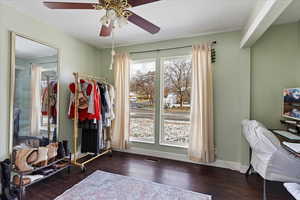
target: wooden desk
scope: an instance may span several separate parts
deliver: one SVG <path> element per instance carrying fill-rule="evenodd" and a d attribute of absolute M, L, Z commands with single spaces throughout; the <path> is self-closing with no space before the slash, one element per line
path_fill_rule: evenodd
<path fill-rule="evenodd" d="M 278 138 L 280 142 L 282 147 L 289 152 L 295 156 L 300 158 L 300 154 L 291 149 L 282 143 L 285 142 L 296 143 L 300 143 L 300 140 L 293 140 L 283 136 L 275 132 L 273 131 L 275 130 L 271 130 L 272 133 Z"/>
<path fill-rule="evenodd" d="M 300 154 L 291 149 L 282 143 L 285 142 L 296 143 L 300 143 L 300 140 L 292 140 L 288 138 L 281 135 L 280 135 L 272 130 L 270 131 L 278 138 L 281 143 L 281 146 L 290 153 L 294 155 L 296 157 L 300 158 Z M 291 193 L 291 192 L 285 185 L 284 188 L 285 186 L 287 190 L 294 198 L 298 198 L 295 196 L 297 193 L 298 192 Z M 296 183 L 295 185 L 297 185 Z"/>

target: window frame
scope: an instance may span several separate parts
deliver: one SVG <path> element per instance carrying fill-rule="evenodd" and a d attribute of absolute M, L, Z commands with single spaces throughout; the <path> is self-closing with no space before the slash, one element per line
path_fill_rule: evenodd
<path fill-rule="evenodd" d="M 164 128 L 164 121 L 163 117 L 164 111 L 164 101 L 163 103 L 164 97 L 163 99 L 164 93 L 163 95 L 164 89 L 164 76 L 165 70 L 164 61 L 179 58 L 190 58 L 192 61 L 192 55 L 190 54 L 186 55 L 182 55 L 170 56 L 160 57 L 160 77 L 161 83 L 160 88 L 160 92 L 161 108 L 160 106 L 161 124 L 160 122 L 161 129 L 159 133 L 159 145 L 164 146 L 181 148 L 186 149 L 189 147 L 187 146 L 181 146 L 169 144 L 166 144 L 161 141 L 164 139 L 162 139 Z"/>
<path fill-rule="evenodd" d="M 156 99 L 155 97 L 154 104 L 155 104 L 154 111 L 154 125 L 153 130 L 154 130 L 153 134 L 154 136 L 154 140 L 153 142 L 145 141 L 132 140 L 130 137 L 130 132 L 129 134 L 129 143 L 139 143 L 150 144 L 152 145 L 156 143 L 156 119 L 155 121 L 156 117 Z M 156 59 L 150 58 L 145 58 L 147 59 L 143 59 L 131 60 L 130 63 L 130 67 L 134 64 L 139 64 L 149 62 L 154 62 L 155 66 L 155 75 L 154 86 L 156 83 L 157 76 L 156 69 L 157 71 L 156 63 Z M 131 113 L 129 109 L 129 111 L 129 128 L 130 126 L 130 115 Z M 129 83 L 130 81 L 130 70 L 132 69 L 129 69 Z M 157 89 L 155 85 L 155 92 L 157 92 L 156 89 Z M 130 131 L 130 129 L 128 130 Z"/>
<path fill-rule="evenodd" d="M 155 89 L 157 95 L 155 97 L 155 110 L 154 131 L 155 129 L 154 138 L 154 143 L 143 142 L 139 141 L 129 141 L 130 147 L 141 148 L 147 149 L 155 151 L 161 151 L 171 153 L 183 154 L 187 154 L 187 147 L 182 147 L 174 145 L 164 144 L 160 144 L 161 138 L 161 133 L 163 130 L 162 124 L 163 104 L 163 98 L 160 97 L 163 95 L 164 69 L 163 64 L 164 60 L 172 58 L 184 57 L 188 57 L 192 58 L 192 52 L 190 48 L 188 49 L 180 49 L 180 50 L 164 52 L 146 53 L 131 56 L 130 68 L 132 64 L 145 61 L 155 61 L 156 65 Z"/>

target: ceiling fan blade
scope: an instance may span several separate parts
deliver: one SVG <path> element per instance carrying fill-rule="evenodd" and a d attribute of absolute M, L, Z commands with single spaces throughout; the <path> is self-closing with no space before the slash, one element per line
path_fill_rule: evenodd
<path fill-rule="evenodd" d="M 128 3 L 133 7 L 134 7 L 146 4 L 151 3 L 158 1 L 161 1 L 159 0 L 128 0 Z"/>
<path fill-rule="evenodd" d="M 160 27 L 157 26 L 145 19 L 141 17 L 130 11 L 128 11 L 132 14 L 128 17 L 128 21 L 129 21 L 143 29 L 148 32 L 152 34 L 155 34 L 159 32 L 160 31 Z"/>
<path fill-rule="evenodd" d="M 100 32 L 100 37 L 106 37 L 110 36 L 112 31 L 113 26 L 113 22 L 112 24 L 111 22 L 109 26 L 102 25 Z"/>
<path fill-rule="evenodd" d="M 95 9 L 95 6 L 100 4 L 92 3 L 78 3 L 62 2 L 43 2 L 43 4 L 47 7 L 51 9 Z"/>

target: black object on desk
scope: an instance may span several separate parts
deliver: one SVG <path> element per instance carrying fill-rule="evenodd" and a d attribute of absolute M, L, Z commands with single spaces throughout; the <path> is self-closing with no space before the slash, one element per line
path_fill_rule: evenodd
<path fill-rule="evenodd" d="M 288 132 L 291 132 L 295 134 L 300 135 L 300 122 L 293 120 L 280 120 L 281 124 L 285 126 L 288 130 L 291 130 Z"/>

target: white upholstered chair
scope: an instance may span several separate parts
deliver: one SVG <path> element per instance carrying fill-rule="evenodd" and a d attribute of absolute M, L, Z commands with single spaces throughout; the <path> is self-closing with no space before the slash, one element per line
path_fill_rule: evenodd
<path fill-rule="evenodd" d="M 249 169 L 246 174 L 247 176 L 252 167 L 264 180 L 263 191 L 263 199 L 266 200 L 267 198 L 266 185 L 267 180 L 271 181 L 275 181 L 293 183 L 300 183 L 300 159 L 296 157 L 290 153 L 281 146 L 280 142 L 275 135 L 271 132 L 262 124 L 254 120 L 244 120 L 242 123 L 243 133 L 251 147 L 251 160 Z"/>
<path fill-rule="evenodd" d="M 300 183 L 300 159 L 295 157 L 281 146 L 280 142 L 274 134 L 268 130 L 265 126 L 258 122 L 254 120 L 244 120 L 242 123 L 243 129 L 243 133 L 251 147 L 252 152 L 251 159 L 251 164 L 254 170 L 262 177 L 267 180 L 273 181 L 288 182 Z"/>

